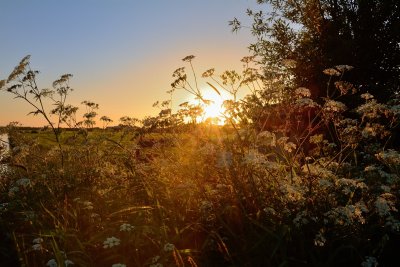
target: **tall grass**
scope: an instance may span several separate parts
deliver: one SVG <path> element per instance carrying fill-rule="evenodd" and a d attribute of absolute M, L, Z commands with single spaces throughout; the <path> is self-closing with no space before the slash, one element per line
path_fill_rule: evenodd
<path fill-rule="evenodd" d="M 179 115 L 183 113 L 163 112 L 152 120 L 153 126 L 134 127 L 126 126 L 117 131 L 106 129 L 57 133 L 52 142 L 44 141 L 43 133 L 29 134 L 16 127 L 9 127 L 9 133 L 13 140 L 10 167 L 1 177 L 0 223 L 9 233 L 21 266 L 83 266 L 334 266 L 341 264 L 347 266 L 394 266 L 400 227 L 398 212 L 400 153 L 392 139 L 399 123 L 399 99 L 386 103 L 378 103 L 371 94 L 361 94 L 362 104 L 351 111 L 339 100 L 352 92 L 343 90 L 342 78 L 333 75 L 350 70 L 338 65 L 333 71 L 326 71 L 330 82 L 327 97 L 318 103 L 313 101 L 307 88 L 289 88 L 285 95 L 269 94 L 267 82 L 246 68 L 242 76 L 223 74 L 221 85 L 239 82 L 241 86 L 250 88 L 251 92 L 244 100 L 226 101 L 226 126 L 217 126 L 205 123 L 184 124 Z M 177 83 L 187 86 L 184 74 L 180 73 Z M 209 78 L 214 74 L 209 71 L 203 78 Z M 61 163 L 59 148 L 61 144 L 63 159 Z M 217 76 L 209 82 L 216 85 Z M 193 85 L 196 94 L 201 92 Z"/>

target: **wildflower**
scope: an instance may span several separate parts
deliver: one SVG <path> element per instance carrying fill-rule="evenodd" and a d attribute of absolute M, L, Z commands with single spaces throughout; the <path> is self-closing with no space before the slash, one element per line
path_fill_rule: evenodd
<path fill-rule="evenodd" d="M 32 243 L 37 244 L 39 244 L 43 242 L 44 240 L 43 239 L 39 237 L 40 238 L 37 238 L 33 239 Z"/>
<path fill-rule="evenodd" d="M 265 160 L 263 155 L 256 150 L 255 149 L 251 149 L 245 156 L 244 159 L 244 163 L 251 164 L 259 164 L 264 162 Z"/>
<path fill-rule="evenodd" d="M 375 203 L 375 207 L 378 213 L 381 217 L 389 215 L 391 211 L 397 211 L 394 200 L 395 198 L 392 194 L 388 193 L 383 193 L 376 199 Z"/>
<path fill-rule="evenodd" d="M 37 244 L 32 245 L 32 249 L 36 251 L 39 251 L 43 249 L 42 245 L 39 243 Z"/>
<path fill-rule="evenodd" d="M 366 166 L 364 170 L 366 172 L 374 171 L 378 171 L 380 168 L 375 165 L 368 165 L 370 166 Z"/>
<path fill-rule="evenodd" d="M 366 256 L 364 261 L 361 264 L 362 267 L 377 267 L 378 265 L 377 259 L 375 257 L 367 256 Z"/>
<path fill-rule="evenodd" d="M 93 203 L 89 201 L 84 201 L 83 204 L 84 208 L 82 209 L 91 210 L 93 209 Z"/>
<path fill-rule="evenodd" d="M 181 60 L 185 62 L 190 62 L 196 57 L 192 55 L 188 55 L 190 56 L 186 56 L 186 57 Z"/>
<path fill-rule="evenodd" d="M 126 267 L 126 265 L 125 264 L 117 263 L 118 264 L 113 264 L 112 267 Z"/>
<path fill-rule="evenodd" d="M 382 117 L 381 116 L 381 115 L 388 111 L 388 107 L 386 105 L 378 103 L 377 102 L 375 99 L 371 99 L 373 100 L 369 101 L 366 103 L 357 107 L 356 112 L 366 118 L 374 119 Z"/>
<path fill-rule="evenodd" d="M 318 104 L 311 99 L 309 98 L 301 98 L 296 100 L 296 104 L 301 107 L 319 107 L 319 104 Z"/>
<path fill-rule="evenodd" d="M 322 143 L 323 139 L 323 135 L 322 134 L 318 134 L 316 135 L 310 136 L 309 142 L 313 144 L 315 144 Z"/>
<path fill-rule="evenodd" d="M 366 100 L 373 99 L 374 97 L 372 94 L 368 93 L 363 93 L 365 94 L 361 94 L 361 98 L 365 99 Z"/>
<path fill-rule="evenodd" d="M 120 231 L 122 231 L 129 232 L 135 228 L 135 227 L 127 223 L 125 223 L 120 226 Z"/>
<path fill-rule="evenodd" d="M 286 183 L 284 184 L 282 184 L 280 188 L 281 192 L 285 194 L 286 197 L 289 202 L 299 202 L 303 200 L 304 200 L 304 195 L 303 197 L 304 192 L 303 188 L 299 186 L 293 185 Z"/>
<path fill-rule="evenodd" d="M 377 134 L 374 128 L 369 126 L 368 126 L 364 127 L 364 128 L 361 133 L 364 138 L 375 137 Z"/>
<path fill-rule="evenodd" d="M 317 234 L 314 239 L 314 245 L 317 246 L 321 247 L 325 245 L 326 239 L 323 235 L 324 231 L 322 228 Z"/>
<path fill-rule="evenodd" d="M 110 248 L 114 246 L 116 246 L 120 244 L 120 239 L 113 237 L 109 238 L 107 238 L 103 243 L 103 248 Z"/>
<path fill-rule="evenodd" d="M 309 98 L 311 95 L 311 93 L 309 89 L 304 87 L 300 87 L 295 90 L 295 94 L 300 97 L 304 97 Z"/>
<path fill-rule="evenodd" d="M 202 74 L 202 77 L 205 78 L 213 76 L 213 75 L 215 71 L 215 69 L 213 68 L 211 69 L 210 69 L 206 71 Z"/>
<path fill-rule="evenodd" d="M 46 266 L 53 267 L 57 267 L 58 266 L 56 260 L 55 259 L 51 259 L 47 262 Z"/>
<path fill-rule="evenodd" d="M 297 146 L 295 146 L 297 145 L 291 142 L 288 142 L 284 144 L 284 150 L 285 150 L 290 153 L 294 150 L 295 150 Z"/>
<path fill-rule="evenodd" d="M 340 76 L 341 73 L 337 70 L 332 68 L 328 68 L 328 69 L 323 70 L 323 73 L 330 76 Z"/>
<path fill-rule="evenodd" d="M 338 65 L 334 67 L 341 72 L 348 71 L 352 70 L 354 67 L 349 65 Z"/>
<path fill-rule="evenodd" d="M 345 95 L 346 94 L 351 90 L 352 93 L 356 93 L 356 89 L 355 89 L 354 85 L 348 82 L 342 81 L 336 81 L 335 83 L 335 87 L 340 91 L 341 95 Z"/>
<path fill-rule="evenodd" d="M 400 153 L 395 150 L 391 149 L 387 149 L 389 150 L 383 151 L 375 155 L 377 158 L 387 164 L 398 165 L 400 164 Z"/>
<path fill-rule="evenodd" d="M 274 133 L 267 131 L 263 131 L 259 133 L 257 137 L 259 141 L 266 145 L 273 146 L 273 147 L 276 146 L 276 137 Z"/>
<path fill-rule="evenodd" d="M 298 213 L 297 214 L 294 220 L 293 219 L 293 223 L 294 223 L 296 227 L 302 227 L 300 226 L 305 225 L 309 223 L 309 220 L 305 217 L 308 215 L 306 211 L 302 211 Z"/>
<path fill-rule="evenodd" d="M 151 261 L 153 264 L 158 262 L 158 261 L 160 258 L 160 256 L 158 255 L 156 256 L 154 256 Z"/>
<path fill-rule="evenodd" d="M 332 100 L 327 100 L 324 106 L 324 108 L 326 111 L 337 112 L 342 112 L 346 110 L 347 109 L 346 105 L 341 102 Z"/>
<path fill-rule="evenodd" d="M 175 247 L 174 245 L 170 243 L 166 243 L 164 246 L 164 251 L 167 252 L 174 251 Z"/>
<path fill-rule="evenodd" d="M 337 225 L 341 225 L 345 226 L 350 225 L 355 222 L 354 221 L 354 220 L 358 220 L 361 224 L 365 223 L 365 220 L 362 216 L 362 212 L 366 212 L 367 210 L 364 203 L 360 202 L 355 205 L 352 205 L 340 206 L 331 210 L 331 211 L 325 213 L 326 218 L 328 218 L 323 221 L 328 224 L 328 219 L 329 219 L 334 222 L 333 223 Z"/>
<path fill-rule="evenodd" d="M 289 137 L 283 136 L 285 137 L 280 137 L 277 141 L 278 144 L 280 145 L 284 145 L 289 139 Z"/>

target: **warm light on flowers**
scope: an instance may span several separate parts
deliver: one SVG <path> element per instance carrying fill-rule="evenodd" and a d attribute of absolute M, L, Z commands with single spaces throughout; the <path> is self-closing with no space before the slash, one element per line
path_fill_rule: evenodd
<path fill-rule="evenodd" d="M 103 248 L 110 248 L 116 246 L 118 246 L 120 243 L 120 239 L 113 237 L 109 238 L 107 238 L 103 243 Z"/>

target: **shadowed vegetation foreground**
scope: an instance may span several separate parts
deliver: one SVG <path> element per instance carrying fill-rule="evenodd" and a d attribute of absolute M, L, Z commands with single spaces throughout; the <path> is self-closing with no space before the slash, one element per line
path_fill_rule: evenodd
<path fill-rule="evenodd" d="M 21 265 L 30 266 L 105 266 L 335 266 L 373 266 L 377 262 L 385 266 L 393 266 L 399 239 L 398 211 L 400 155 L 394 137 L 399 121 L 399 100 L 395 98 L 386 103 L 378 103 L 370 93 L 359 95 L 364 103 L 354 109 L 348 109 L 345 104 L 329 97 L 319 104 L 310 98 L 310 91 L 304 87 L 288 90 L 279 103 L 272 101 L 261 87 L 242 100 L 226 102 L 225 127 L 206 123 L 185 123 L 169 110 L 160 112 L 159 116 L 147 120 L 153 123 L 134 126 L 126 116 L 118 128 L 94 129 L 88 123 L 79 129 L 50 128 L 42 130 L 24 130 L 13 124 L 5 128 L 10 137 L 9 168 L 1 173 L 1 226 L 5 233 L 7 242 L 2 245 L 2 259 L 8 265 L 16 254 Z M 341 91 L 343 74 L 352 69 L 349 65 L 325 70 L 328 80 L 337 79 L 330 90 L 340 90 L 342 97 L 354 91 Z M 184 86 L 187 81 L 178 77 Z M 10 254 L 9 247 L 13 247 L 14 254 Z M 335 73 L 343 73 L 336 79 Z"/>
<path fill-rule="evenodd" d="M 270 3 L 275 11 L 267 16 L 262 12 L 247 11 L 254 21 L 250 28 L 257 41 L 249 47 L 254 55 L 242 59 L 244 67 L 241 73 L 229 70 L 219 74 L 212 68 L 196 76 L 192 55 L 183 59 L 190 72 L 181 66 L 173 74 L 172 90 L 168 91 L 171 100 L 175 90 L 184 90 L 197 98 L 197 103 L 182 103 L 177 111 L 173 112 L 170 100 L 154 103 L 160 110 L 159 115 L 139 120 L 127 116 L 121 118 L 119 127 L 107 127 L 112 121 L 108 116 L 101 116 L 102 129 L 95 128 L 99 105 L 90 101 L 82 101 L 85 110 L 80 121 L 77 115 L 78 108 L 68 104 L 67 98 L 72 90 L 69 85 L 72 75 L 63 75 L 53 83 L 53 89 L 40 89 L 36 82 L 37 71 L 31 70 L 28 56 L 24 58 L 6 80 L 0 80 L 0 88 L 32 106 L 32 114 L 42 116 L 48 125 L 46 129 L 26 130 L 13 123 L 1 130 L 9 134 L 11 148 L 2 159 L 9 167 L 0 172 L 0 228 L 5 241 L 0 244 L 0 266 L 151 266 L 378 266 L 397 266 L 400 237 L 399 205 L 400 183 L 399 119 L 400 107 L 398 75 L 399 35 L 393 30 L 399 14 L 399 1 L 262 1 L 258 3 Z M 199 87 L 201 79 L 220 96 L 222 90 L 230 95 L 219 118 L 225 126 L 215 126 L 212 119 L 204 120 L 204 108 L 210 104 Z M 243 27 L 237 19 L 231 22 L 234 31 Z M 249 92 L 242 100 L 237 97 L 238 89 Z M 365 30 L 366 20 L 372 33 Z M 303 28 L 292 28 L 293 22 Z"/>

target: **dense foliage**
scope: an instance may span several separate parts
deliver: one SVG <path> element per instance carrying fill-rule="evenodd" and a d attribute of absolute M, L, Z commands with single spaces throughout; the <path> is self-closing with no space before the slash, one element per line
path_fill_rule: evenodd
<path fill-rule="evenodd" d="M 254 19 L 252 30 L 257 39 L 251 48 L 255 55 L 243 58 L 242 73 L 230 70 L 218 74 L 212 68 L 196 76 L 193 55 L 183 59 L 185 65 L 174 72 L 168 101 L 155 102 L 154 107 L 159 109 L 159 115 L 140 120 L 127 116 L 120 118 L 118 127 L 107 127 L 113 121 L 105 115 L 100 118 L 101 128 L 96 128 L 99 105 L 90 101 L 83 101 L 84 111 L 80 120 L 77 107 L 68 104 L 71 74 L 63 75 L 53 83 L 53 89 L 41 89 L 36 82 L 37 71 L 31 70 L 28 56 L 24 58 L 7 79 L 0 80 L 0 90 L 5 91 L 26 102 L 32 107 L 32 114 L 42 116 L 49 126 L 42 129 L 24 129 L 14 122 L 0 131 L 8 134 L 10 149 L 0 148 L 0 227 L 1 231 L 0 266 L 150 266 L 379 266 L 397 266 L 397 253 L 400 242 L 399 198 L 400 194 L 400 153 L 399 144 L 400 100 L 398 92 L 399 35 L 394 34 L 399 8 L 397 1 L 295 1 L 258 1 L 271 4 L 275 12 L 266 18 L 262 12 L 247 11 Z M 230 94 L 218 119 L 204 118 L 204 111 L 212 101 L 205 97 L 199 84 L 201 79 L 219 95 L 223 92 Z M 197 102 L 181 104 L 176 112 L 171 104 L 176 90 L 184 90 L 195 97 Z M 248 94 L 242 98 L 237 97 L 239 90 L 247 90 Z M 241 27 L 240 21 L 231 22 L 236 29 Z"/>
<path fill-rule="evenodd" d="M 226 72 L 218 76 L 211 70 L 205 72 L 202 77 L 227 88 L 250 87 L 251 93 L 242 100 L 226 100 L 225 127 L 195 120 L 200 106 L 192 112 L 187 104 L 174 114 L 168 107 L 169 101 L 154 105 L 161 108 L 159 116 L 145 119 L 138 127 L 135 119 L 123 117 L 119 128 L 93 129 L 93 123 L 78 123 L 82 128 L 24 132 L 13 124 L 7 128 L 12 147 L 9 153 L 9 167 L 1 173 L 1 227 L 8 232 L 2 251 L 5 264 L 11 263 L 9 247 L 14 247 L 21 265 L 28 266 L 216 266 L 336 266 L 340 264 L 351 266 L 376 266 L 377 262 L 385 266 L 393 266 L 399 241 L 399 188 L 400 152 L 391 143 L 393 131 L 399 122 L 400 111 L 399 98 L 387 103 L 379 103 L 369 92 L 361 95 L 362 105 L 350 110 L 342 103 L 328 96 L 321 105 L 312 100 L 310 90 L 304 87 L 271 93 L 263 87 L 263 77 L 250 68 L 252 58 L 244 58 L 245 67 L 242 75 Z M 341 80 L 353 67 L 341 65 L 324 71 L 329 82 L 327 90 L 344 95 L 352 92 L 339 86 L 348 84 Z M 183 68 L 174 73 L 174 88 L 192 88 Z M 83 116 L 85 120 L 97 105 L 86 100 L 89 109 Z M 30 72 L 22 68 L 18 76 L 22 82 Z M 190 123 L 184 123 L 185 114 L 193 119 Z M 64 113 L 60 112 L 64 122 L 70 121 Z M 190 65 L 195 57 L 184 58 Z M 201 92 L 194 90 L 202 104 Z"/>
<path fill-rule="evenodd" d="M 381 101 L 387 101 L 392 94 L 399 91 L 400 70 L 399 66 L 400 58 L 400 2 L 396 0 L 375 1 L 361 0 L 258 0 L 268 11 L 270 6 L 273 10 L 269 12 L 247 10 L 247 13 L 254 21 L 250 28 L 256 40 L 249 48 L 257 57 L 261 67 L 268 76 L 275 77 L 288 69 L 294 76 L 296 86 L 303 86 L 311 89 L 314 97 L 325 96 L 325 92 L 320 90 L 325 86 L 325 80 L 322 74 L 322 70 L 334 65 L 347 64 L 356 67 L 346 81 L 352 82 L 358 89 L 364 93 L 368 91 Z M 245 26 L 236 19 L 231 22 L 235 31 Z"/>

